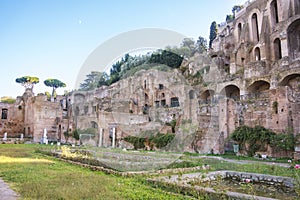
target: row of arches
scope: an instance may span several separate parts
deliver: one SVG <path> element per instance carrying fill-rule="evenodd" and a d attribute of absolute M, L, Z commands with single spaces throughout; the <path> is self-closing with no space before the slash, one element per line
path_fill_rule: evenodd
<path fill-rule="evenodd" d="M 258 95 L 262 94 L 270 89 L 270 84 L 268 81 L 262 80 L 258 80 L 254 82 L 247 88 L 248 95 L 254 95 L 254 97 L 260 97 L 256 95 Z M 221 90 L 220 95 L 225 97 L 234 99 L 235 100 L 239 100 L 241 95 L 240 94 L 240 89 L 237 85 L 231 84 L 226 86 Z M 214 90 L 206 90 L 200 94 L 201 103 L 205 103 L 210 102 L 214 100 L 215 92 Z M 300 77 L 300 74 L 290 74 L 285 77 L 280 81 L 278 85 L 281 86 L 289 86 L 289 83 L 292 79 Z"/>
<path fill-rule="evenodd" d="M 274 60 L 276 61 L 282 58 L 281 39 L 277 38 L 273 41 L 273 48 Z M 254 55 L 255 61 L 260 61 L 261 59 L 261 51 L 259 47 L 256 47 L 254 50 Z"/>

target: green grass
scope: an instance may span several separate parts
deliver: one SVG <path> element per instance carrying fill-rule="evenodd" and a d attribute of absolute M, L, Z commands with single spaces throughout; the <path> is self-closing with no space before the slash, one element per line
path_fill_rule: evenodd
<path fill-rule="evenodd" d="M 14 145 L 2 144 L 0 147 L 0 177 L 6 181 L 16 192 L 20 194 L 23 199 L 106 199 L 180 199 L 186 199 L 186 197 L 166 192 L 160 189 L 154 188 L 146 184 L 142 178 L 127 178 L 110 175 L 107 175 L 101 172 L 95 172 L 84 168 L 59 161 L 54 158 L 35 153 L 36 145 Z"/>
<path fill-rule="evenodd" d="M 200 166 L 205 165 L 205 164 L 210 166 L 210 171 L 223 170 L 237 171 L 244 172 L 258 173 L 265 174 L 280 176 L 283 176 L 294 177 L 295 173 L 294 169 L 290 169 L 283 167 L 277 166 L 276 163 L 275 163 L 271 165 L 267 165 L 259 162 L 246 164 L 240 164 L 219 160 L 212 158 L 199 158 L 187 155 L 183 155 L 180 159 L 182 160 L 182 164 L 181 162 L 177 163 L 173 163 L 171 167 L 174 168 L 185 167 L 189 167 Z"/>

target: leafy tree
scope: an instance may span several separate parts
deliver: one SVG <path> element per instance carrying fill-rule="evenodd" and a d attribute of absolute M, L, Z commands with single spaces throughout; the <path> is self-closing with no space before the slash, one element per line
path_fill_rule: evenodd
<path fill-rule="evenodd" d="M 55 93 L 57 88 L 64 87 L 66 87 L 66 84 L 57 79 L 48 79 L 44 81 L 44 84 L 49 87 L 52 87 L 52 97 L 54 97 Z"/>
<path fill-rule="evenodd" d="M 234 20 L 234 15 L 226 15 L 226 22 L 228 23 Z"/>
<path fill-rule="evenodd" d="M 108 83 L 109 77 L 106 72 L 101 72 L 93 71 L 89 74 L 85 76 L 88 78 L 84 80 L 84 83 L 81 83 L 80 86 L 80 90 L 86 90 L 84 91 L 92 90 L 103 85 L 108 85 Z"/>
<path fill-rule="evenodd" d="M 64 131 L 66 132 L 63 132 L 66 142 L 67 144 L 68 142 L 68 140 L 70 136 L 70 133 L 68 131 Z"/>
<path fill-rule="evenodd" d="M 200 53 L 206 52 L 207 50 L 207 40 L 204 38 L 200 36 L 199 36 L 195 46 L 197 52 L 198 51 Z"/>
<path fill-rule="evenodd" d="M 195 40 L 194 42 L 193 38 L 184 38 L 182 42 L 182 46 L 181 44 L 182 47 L 187 47 L 192 50 L 196 49 L 195 48 Z"/>
<path fill-rule="evenodd" d="M 0 98 L 0 102 L 4 103 L 13 104 L 16 102 L 16 99 L 11 97 L 5 96 L 4 96 Z"/>
<path fill-rule="evenodd" d="M 33 89 L 34 85 L 38 83 L 39 83 L 39 79 L 38 77 L 28 76 L 24 76 L 19 78 L 18 77 L 15 81 L 18 83 L 19 83 L 27 89 L 30 88 L 28 89 Z"/>
<path fill-rule="evenodd" d="M 235 5 L 232 9 L 232 13 L 234 17 L 235 15 L 235 13 L 240 11 L 244 6 L 242 5 Z"/>
<path fill-rule="evenodd" d="M 213 41 L 217 36 L 218 31 L 217 26 L 217 24 L 214 20 L 211 24 L 210 28 L 209 43 L 209 48 L 210 48 L 212 47 L 212 43 Z"/>
<path fill-rule="evenodd" d="M 155 63 L 164 64 L 172 68 L 178 68 L 181 64 L 183 60 L 183 57 L 178 55 L 177 54 L 170 51 L 164 50 L 162 52 L 158 53 L 153 53 L 150 58 L 149 62 L 151 63 Z"/>
<path fill-rule="evenodd" d="M 74 131 L 73 129 L 72 136 L 76 141 L 76 144 L 77 142 L 80 138 L 79 130 L 77 129 L 75 129 Z"/>

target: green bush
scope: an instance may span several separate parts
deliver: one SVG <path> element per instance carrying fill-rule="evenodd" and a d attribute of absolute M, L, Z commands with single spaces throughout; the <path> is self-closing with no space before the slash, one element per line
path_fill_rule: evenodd
<path fill-rule="evenodd" d="M 147 141 L 154 144 L 156 148 L 160 148 L 164 147 L 168 144 L 174 139 L 175 135 L 173 134 L 167 134 L 159 133 L 154 136 L 150 137 L 149 139 L 141 137 L 132 136 L 128 136 L 124 138 L 124 140 L 130 143 L 134 146 L 134 149 L 140 149 L 145 148 L 145 142 Z"/>
<path fill-rule="evenodd" d="M 165 134 L 159 133 L 152 138 L 150 138 L 150 141 L 154 143 L 155 145 L 155 147 L 160 148 L 164 147 L 168 144 L 174 139 L 175 135 L 173 134 Z"/>
<path fill-rule="evenodd" d="M 147 139 L 139 137 L 133 136 L 128 136 L 124 138 L 124 140 L 130 143 L 134 146 L 134 149 L 138 149 L 145 148 L 145 144 L 144 144 L 146 140 Z"/>
<path fill-rule="evenodd" d="M 293 151 L 295 146 L 295 138 L 293 134 L 289 134 L 281 133 L 279 134 L 273 135 L 271 139 L 270 145 L 273 149 L 278 151 L 282 150 L 287 151 Z"/>
<path fill-rule="evenodd" d="M 261 126 L 257 126 L 253 128 L 252 127 L 244 126 L 240 126 L 232 133 L 231 138 L 232 139 L 240 145 L 241 149 L 245 150 L 249 156 L 254 156 L 255 152 L 261 150 L 261 151 L 265 151 L 267 146 L 271 143 L 272 136 L 276 135 L 275 134 L 274 132 Z M 247 150 L 245 147 L 248 143 L 249 147 Z"/>

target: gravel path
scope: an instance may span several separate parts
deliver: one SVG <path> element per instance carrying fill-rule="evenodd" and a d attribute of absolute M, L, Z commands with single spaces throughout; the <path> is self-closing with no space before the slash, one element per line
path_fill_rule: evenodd
<path fill-rule="evenodd" d="M 17 200 L 19 196 L 17 193 L 10 189 L 8 185 L 0 178 L 0 200 Z"/>

